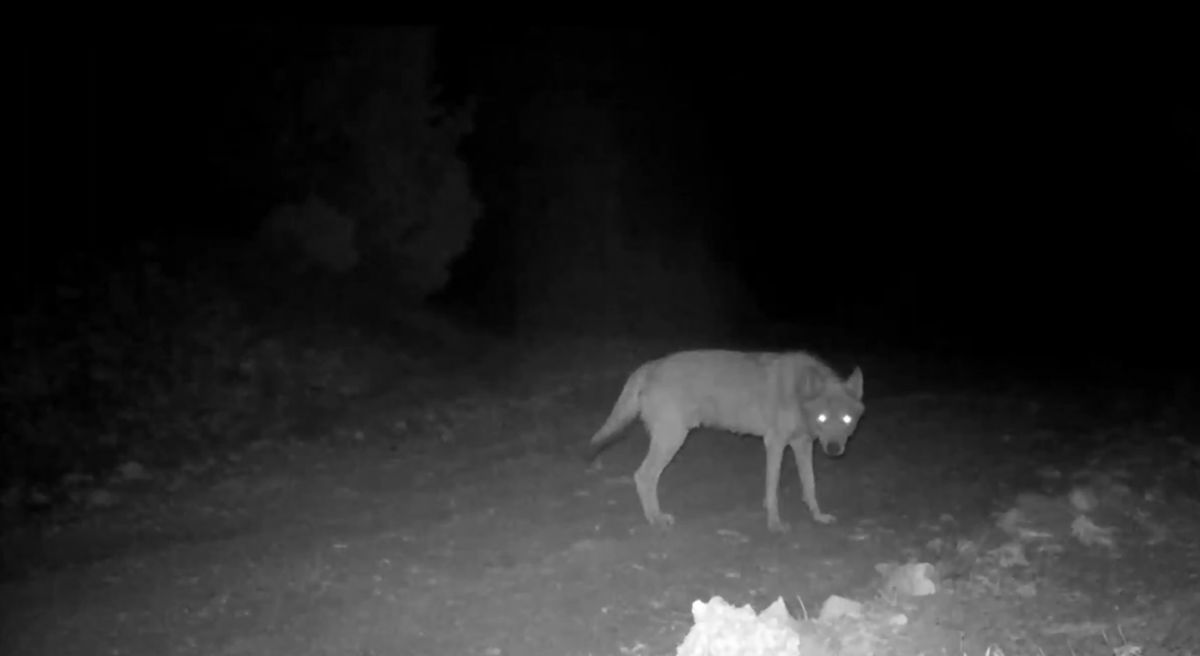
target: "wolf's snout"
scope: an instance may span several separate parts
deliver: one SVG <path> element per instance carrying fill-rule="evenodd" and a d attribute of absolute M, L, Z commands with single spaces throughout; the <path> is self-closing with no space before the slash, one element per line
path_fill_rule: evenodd
<path fill-rule="evenodd" d="M 823 450 L 827 455 L 836 457 L 842 455 L 844 451 L 844 446 L 840 443 L 823 443 Z"/>

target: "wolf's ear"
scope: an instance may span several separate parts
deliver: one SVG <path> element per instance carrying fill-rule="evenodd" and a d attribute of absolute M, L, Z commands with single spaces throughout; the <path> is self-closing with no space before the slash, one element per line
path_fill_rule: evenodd
<path fill-rule="evenodd" d="M 863 375 L 860 367 L 856 367 L 850 376 L 846 380 L 844 384 L 846 389 L 857 399 L 861 400 L 863 393 Z"/>

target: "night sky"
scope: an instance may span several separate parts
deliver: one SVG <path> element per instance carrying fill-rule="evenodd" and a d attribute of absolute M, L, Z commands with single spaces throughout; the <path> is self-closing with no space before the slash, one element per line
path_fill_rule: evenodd
<path fill-rule="evenodd" d="M 1200 111 L 1194 79 L 1181 49 L 1101 44 L 992 42 L 986 45 L 901 39 L 872 43 L 813 38 L 788 30 L 446 28 L 439 35 L 435 74 L 448 104 L 476 97 L 475 131 L 460 148 L 485 211 L 473 244 L 457 265 L 448 297 L 494 309 L 487 316 L 504 323 L 503 300 L 485 297 L 483 281 L 502 287 L 516 257 L 504 236 L 513 219 L 514 182 L 529 159 L 528 100 L 545 89 L 574 94 L 610 117 L 622 162 L 627 206 L 637 206 L 639 229 L 701 241 L 774 319 L 809 323 L 864 347 L 933 348 L 1010 357 L 1017 353 L 1114 369 L 1138 362 L 1172 369 L 1194 361 L 1193 321 Z M 26 55 L 25 219 L 9 260 L 20 289 L 51 279 L 61 254 L 151 238 L 182 259 L 213 243 L 248 238 L 271 206 L 289 195 L 268 155 L 284 100 L 274 91 L 310 73 L 327 51 L 327 29 L 240 27 L 97 32 L 64 40 L 75 45 Z"/>

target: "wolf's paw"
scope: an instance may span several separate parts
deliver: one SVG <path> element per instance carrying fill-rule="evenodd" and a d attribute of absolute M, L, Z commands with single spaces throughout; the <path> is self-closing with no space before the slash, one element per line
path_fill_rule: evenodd
<path fill-rule="evenodd" d="M 836 517 L 831 514 L 820 512 L 815 512 L 811 515 L 815 521 L 821 524 L 831 524 L 836 522 Z"/>
<path fill-rule="evenodd" d="M 651 525 L 657 528 L 664 529 L 672 527 L 675 521 L 671 514 L 661 512 L 655 515 L 646 517 Z"/>

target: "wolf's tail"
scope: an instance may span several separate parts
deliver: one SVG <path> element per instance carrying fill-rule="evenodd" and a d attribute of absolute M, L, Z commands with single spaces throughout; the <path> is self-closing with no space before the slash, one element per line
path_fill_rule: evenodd
<path fill-rule="evenodd" d="M 621 430 L 637 417 L 640 412 L 640 398 L 646 378 L 650 370 L 650 362 L 636 369 L 628 378 L 610 414 L 604 424 L 593 436 L 589 442 L 588 457 L 593 458 L 597 455 L 617 437 Z"/>

